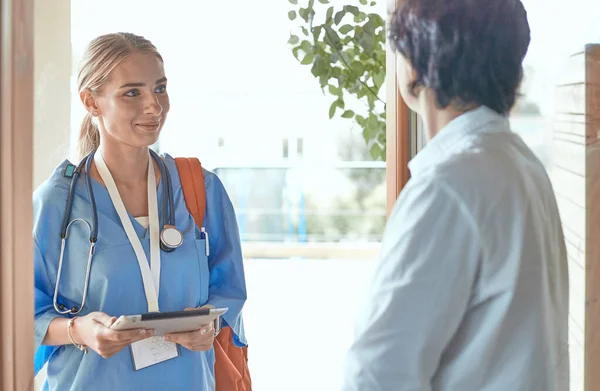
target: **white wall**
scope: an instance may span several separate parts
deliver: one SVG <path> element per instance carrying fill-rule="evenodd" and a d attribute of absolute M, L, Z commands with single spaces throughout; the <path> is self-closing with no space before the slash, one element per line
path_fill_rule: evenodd
<path fill-rule="evenodd" d="M 34 47 L 35 55 L 34 60 L 35 92 L 34 145 L 34 187 L 38 186 L 51 174 L 54 168 L 68 155 L 70 127 L 70 86 L 71 64 L 71 39 L 70 0 L 34 0 Z"/>

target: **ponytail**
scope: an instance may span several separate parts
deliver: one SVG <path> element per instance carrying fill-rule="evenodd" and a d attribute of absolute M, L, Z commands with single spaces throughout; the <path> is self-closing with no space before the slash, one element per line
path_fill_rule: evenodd
<path fill-rule="evenodd" d="M 92 121 L 92 116 L 90 113 L 86 113 L 81 125 L 80 132 L 78 139 L 77 146 L 77 156 L 79 161 L 99 147 L 100 141 L 99 131 Z"/>

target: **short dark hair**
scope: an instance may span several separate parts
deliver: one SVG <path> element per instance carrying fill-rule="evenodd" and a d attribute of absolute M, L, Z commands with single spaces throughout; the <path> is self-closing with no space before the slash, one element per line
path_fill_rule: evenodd
<path fill-rule="evenodd" d="M 424 86 L 434 90 L 439 108 L 445 108 L 454 103 L 463 106 L 474 104 L 485 105 L 501 114 L 507 114 L 514 104 L 523 73 L 522 64 L 530 42 L 530 31 L 526 12 L 520 0 L 404 0 L 395 12 L 390 23 L 389 37 L 392 48 L 403 55 L 411 64 L 416 72 L 416 79 L 408 88 L 414 95 L 416 88 Z"/>

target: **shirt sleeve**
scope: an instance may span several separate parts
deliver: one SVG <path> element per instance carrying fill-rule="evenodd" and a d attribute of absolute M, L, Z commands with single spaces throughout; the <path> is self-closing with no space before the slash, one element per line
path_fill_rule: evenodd
<path fill-rule="evenodd" d="M 43 346 L 42 342 L 46 335 L 50 322 L 55 318 L 61 316 L 54 310 L 53 301 L 53 291 L 54 287 L 50 280 L 47 271 L 46 263 L 37 241 L 34 236 L 34 329 L 34 345 L 35 349 L 34 364 L 36 374 L 41 370 L 44 365 L 55 352 L 59 348 L 54 346 Z"/>
<path fill-rule="evenodd" d="M 224 189 L 221 195 L 223 199 L 220 219 L 215 225 L 218 232 L 214 236 L 215 240 L 211 245 L 211 253 L 209 259 L 210 280 L 209 285 L 209 298 L 207 303 L 216 307 L 226 307 L 230 309 L 222 317 L 226 325 L 231 327 L 234 333 L 234 342 L 239 346 L 246 346 L 246 341 L 241 313 L 247 297 L 243 259 L 239 231 L 234 209 Z"/>
<path fill-rule="evenodd" d="M 380 259 L 376 267 L 365 307 L 360 309 L 356 327 L 356 335 L 345 360 L 343 386 L 343 391 L 374 391 L 378 390 L 423 391 L 431 389 L 431 382 L 445 348 L 454 335 L 467 308 L 480 257 L 480 244 L 475 221 L 452 189 L 442 183 L 408 185 L 398 200 L 385 231 Z"/>

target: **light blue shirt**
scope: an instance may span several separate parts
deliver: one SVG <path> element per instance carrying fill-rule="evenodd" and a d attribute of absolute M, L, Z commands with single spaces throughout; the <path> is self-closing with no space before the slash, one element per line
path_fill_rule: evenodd
<path fill-rule="evenodd" d="M 345 362 L 344 391 L 562 391 L 569 388 L 568 324 L 568 282 L 567 257 L 558 209 L 550 181 L 543 166 L 517 134 L 511 133 L 508 120 L 484 106 L 455 119 L 436 135 L 410 163 L 411 178 L 399 197 L 387 225 L 382 243 L 381 257 L 376 267 L 370 291 L 357 321 L 355 338 Z"/>
<path fill-rule="evenodd" d="M 68 162 L 63 162 L 48 180 L 34 192 L 35 329 L 36 373 L 48 360 L 46 390 L 188 390 L 209 391 L 214 390 L 214 350 L 196 353 L 180 346 L 181 356 L 138 371 L 134 371 L 130 351 L 127 347 L 111 358 L 105 359 L 91 350 L 85 355 L 73 345 L 56 347 L 40 346 L 51 320 L 59 316 L 52 305 L 61 243 L 60 233 L 70 180 L 62 175 Z M 176 226 L 184 236 L 183 244 L 171 253 L 161 251 L 161 266 L 159 304 L 161 311 L 176 311 L 207 304 L 230 309 L 223 317 L 225 324 L 231 326 L 235 334 L 234 342 L 241 346 L 246 344 L 241 314 L 246 298 L 246 289 L 239 235 L 234 210 L 225 189 L 215 174 L 205 170 L 207 207 L 204 224 L 209 235 L 210 257 L 206 256 L 205 242 L 186 207 L 180 181 L 174 160 L 167 155 L 165 161 L 171 175 L 174 193 Z M 87 299 L 80 316 L 99 311 L 115 316 L 145 313 L 148 309 L 137 259 L 106 189 L 92 178 L 93 189 L 98 212 L 98 240 L 92 262 Z M 81 304 L 89 244 L 89 232 L 80 225 L 74 225 L 69 232 L 59 290 L 59 302 L 70 308 Z M 91 208 L 83 174 L 77 182 L 71 218 L 82 218 L 91 223 Z M 149 260 L 149 231 L 130 216 Z M 163 195 L 162 184 L 158 188 L 159 208 Z"/>

